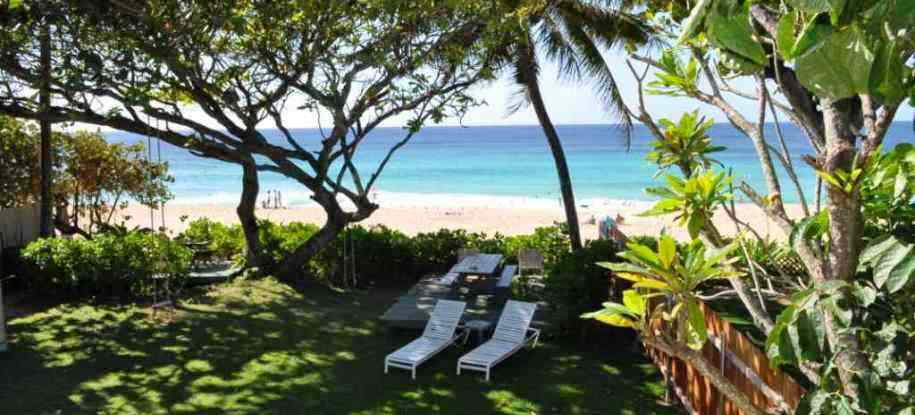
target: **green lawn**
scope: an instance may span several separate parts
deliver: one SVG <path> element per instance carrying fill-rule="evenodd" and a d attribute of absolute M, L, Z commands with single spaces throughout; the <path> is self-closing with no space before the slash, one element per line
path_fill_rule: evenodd
<path fill-rule="evenodd" d="M 605 352 L 584 351 L 575 345 L 547 341 L 542 347 L 520 352 L 497 367 L 492 383 L 483 382 L 481 374 L 467 373 L 459 377 L 454 374 L 454 364 L 464 349 L 450 349 L 424 365 L 413 382 L 405 370 L 382 374 L 384 356 L 417 334 L 389 331 L 376 318 L 398 292 L 381 291 L 370 294 L 313 294 L 306 298 L 270 280 L 255 282 L 239 282 L 212 290 L 186 305 L 171 322 L 150 319 L 147 309 L 129 306 L 65 305 L 10 322 L 12 338 L 11 352 L 0 356 L 0 402 L 5 414 L 63 413 L 183 413 L 372 414 L 376 413 L 457 414 L 522 414 L 545 413 L 578 414 L 639 414 L 675 412 L 654 404 L 663 391 L 657 371 L 641 356 L 624 353 L 625 345 Z"/>

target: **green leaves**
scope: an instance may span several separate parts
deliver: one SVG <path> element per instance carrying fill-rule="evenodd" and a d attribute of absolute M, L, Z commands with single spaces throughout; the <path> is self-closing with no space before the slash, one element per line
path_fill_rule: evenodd
<path fill-rule="evenodd" d="M 611 302 L 607 302 L 603 304 L 604 309 L 594 312 L 582 314 L 581 318 L 590 319 L 594 319 L 613 326 L 631 328 L 638 328 L 635 320 L 642 316 L 638 313 L 624 305 Z"/>
<path fill-rule="evenodd" d="M 714 164 L 722 164 L 717 160 L 710 158 L 711 154 L 725 150 L 725 147 L 713 146 L 708 131 L 713 125 L 713 121 L 700 116 L 698 110 L 684 113 L 677 122 L 664 118 L 659 120 L 660 126 L 664 128 L 662 137 L 652 141 L 653 150 L 645 158 L 659 166 L 658 175 L 672 167 L 677 167 L 683 175 L 688 176 L 696 169 L 700 167 L 707 169 Z"/>
<path fill-rule="evenodd" d="M 789 48 L 783 50 L 785 59 L 792 59 L 805 54 L 821 44 L 834 32 L 834 29 L 829 23 L 828 17 L 824 14 L 819 14 L 809 21 L 802 31 L 799 37 L 791 44 Z"/>
<path fill-rule="evenodd" d="M 792 7 L 798 9 L 804 13 L 815 14 L 828 11 L 830 10 L 830 6 L 831 0 L 788 0 L 788 4 Z"/>
<path fill-rule="evenodd" d="M 646 299 L 642 296 L 635 290 L 626 290 L 623 294 L 623 303 L 626 308 L 633 313 L 640 316 L 644 315 L 646 310 L 647 303 Z"/>
<path fill-rule="evenodd" d="M 890 102 L 901 102 L 906 96 L 906 85 L 911 85 L 912 71 L 907 69 L 903 56 L 903 49 L 898 41 L 881 42 L 875 53 L 873 66 L 869 78 L 869 89 Z"/>
<path fill-rule="evenodd" d="M 657 95 L 680 96 L 687 95 L 697 90 L 699 72 L 698 63 L 695 59 L 691 59 L 685 64 L 678 58 L 674 49 L 667 49 L 663 51 L 658 63 L 660 69 L 656 74 L 656 80 L 649 82 L 646 89 L 648 93 Z"/>
<path fill-rule="evenodd" d="M 665 188 L 648 188 L 645 192 L 664 198 L 647 211 L 640 214 L 644 216 L 654 216 L 670 214 L 675 214 L 679 224 L 687 227 L 691 237 L 695 239 L 706 225 L 718 207 L 733 197 L 727 188 L 733 178 L 722 173 L 715 173 L 711 171 L 705 171 L 701 173 L 697 173 L 685 180 L 672 175 L 665 176 L 669 186 Z"/>
<path fill-rule="evenodd" d="M 891 293 L 901 290 L 910 282 L 915 274 L 915 246 L 903 243 L 894 236 L 887 236 L 871 242 L 864 250 L 861 255 L 860 260 L 862 266 L 872 267 L 874 273 L 873 278 L 875 285 L 879 288 L 885 288 Z"/>
<path fill-rule="evenodd" d="M 773 367 L 787 364 L 796 365 L 805 361 L 822 362 L 827 356 L 825 327 L 822 315 L 823 311 L 845 313 L 843 309 L 834 309 L 830 307 L 822 307 L 821 300 L 825 299 L 834 305 L 833 296 L 838 286 L 830 287 L 824 286 L 801 291 L 792 296 L 792 303 L 781 312 L 777 318 L 773 329 L 769 334 L 766 341 L 766 352 Z"/>
<path fill-rule="evenodd" d="M 632 243 L 627 245 L 627 250 L 618 255 L 631 263 L 597 263 L 601 266 L 613 270 L 617 277 L 635 282 L 632 289 L 623 293 L 623 304 L 607 303 L 602 310 L 583 315 L 584 318 L 594 318 L 611 325 L 633 327 L 642 331 L 642 335 L 651 336 L 656 335 L 643 330 L 646 323 L 664 321 L 684 344 L 696 350 L 701 349 L 708 339 L 705 318 L 697 295 L 701 284 L 710 280 L 740 276 L 729 267 L 738 258 L 732 258 L 731 254 L 739 245 L 735 242 L 722 249 L 707 250 L 699 240 L 680 248 L 668 234 L 659 237 L 657 253 L 643 245 Z M 669 302 L 655 302 L 650 313 L 648 299 L 657 296 L 669 298 Z M 640 323 L 636 324 L 634 318 L 639 318 Z"/>
<path fill-rule="evenodd" d="M 797 19 L 797 11 L 791 11 L 780 18 L 777 28 L 777 36 L 776 40 L 777 48 L 785 59 L 790 59 L 793 57 L 792 53 L 794 49 L 795 38 L 794 33 L 794 29 Z"/>
<path fill-rule="evenodd" d="M 667 237 L 661 237 L 658 242 L 658 256 L 660 263 L 660 265 L 666 268 L 670 268 L 673 264 L 677 254 L 675 241 L 671 238 Z"/>
<path fill-rule="evenodd" d="M 707 34 L 711 42 L 717 46 L 761 67 L 767 64 L 766 54 L 759 42 L 754 39 L 747 7 L 742 7 L 740 13 L 721 13 L 717 8 L 709 14 L 706 22 L 707 26 Z"/>
<path fill-rule="evenodd" d="M 639 321 L 643 320 L 646 311 L 647 301 L 644 297 L 634 290 L 625 290 L 623 297 L 623 304 L 608 302 L 602 304 L 603 309 L 593 312 L 583 314 L 580 318 L 590 319 L 594 319 L 613 326 L 639 329 Z"/>
<path fill-rule="evenodd" d="M 687 345 L 694 350 L 700 350 L 708 339 L 708 335 L 706 325 L 704 314 L 700 307 L 697 299 L 693 297 L 687 297 L 686 301 L 688 317 L 688 341 Z"/>
<path fill-rule="evenodd" d="M 677 40 L 677 44 L 682 44 L 694 36 L 699 30 L 703 22 L 706 15 L 711 7 L 712 0 L 699 0 L 691 11 L 689 16 L 683 25 L 683 29 Z"/>
<path fill-rule="evenodd" d="M 808 241 L 819 241 L 828 229 L 829 220 L 827 211 L 823 210 L 817 214 L 803 219 L 797 223 L 793 229 L 789 238 L 791 246 L 796 249 Z"/>
<path fill-rule="evenodd" d="M 834 99 L 842 99 L 862 93 L 867 93 L 870 76 L 870 62 L 873 62 L 874 56 L 863 36 L 857 29 L 848 28 L 830 35 L 815 48 L 797 58 L 796 63 L 797 74 L 802 84 L 819 96 Z"/>

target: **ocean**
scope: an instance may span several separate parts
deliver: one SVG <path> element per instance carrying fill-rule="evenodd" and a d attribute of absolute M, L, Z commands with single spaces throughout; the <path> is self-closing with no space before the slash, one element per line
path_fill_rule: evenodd
<path fill-rule="evenodd" d="M 376 183 L 377 190 L 387 195 L 387 201 L 397 194 L 410 195 L 411 199 L 448 200 L 463 197 L 511 197 L 504 199 L 552 203 L 559 199 L 558 183 L 551 153 L 539 126 L 513 126 L 426 127 L 410 143 L 395 154 Z M 584 204 L 597 200 L 653 200 L 643 190 L 660 182 L 656 167 L 645 159 L 652 137 L 644 126 L 635 126 L 628 151 L 623 133 L 614 125 L 561 125 L 556 127 L 563 142 L 578 202 Z M 161 155 L 153 139 L 152 157 L 167 161 L 175 181 L 170 187 L 176 199 L 170 203 L 236 205 L 241 187 L 241 170 L 238 166 L 195 156 L 180 148 L 161 142 Z M 726 146 L 727 150 L 714 156 L 733 172 L 736 180 L 745 180 L 761 191 L 765 189 L 758 161 L 751 142 L 728 124 L 716 124 L 709 130 L 714 144 Z M 393 127 L 376 129 L 362 144 L 355 156 L 355 163 L 366 181 L 391 146 L 403 137 L 404 130 Z M 812 198 L 815 186 L 815 174 L 799 158 L 813 151 L 801 131 L 791 124 L 781 124 L 782 130 L 808 198 Z M 285 205 L 295 207 L 311 203 L 307 188 L 276 173 L 261 172 L 261 194 L 269 190 L 280 190 Z M 896 122 L 889 131 L 886 148 L 904 141 L 913 141 L 912 123 Z M 308 148 L 315 148 L 320 136 L 317 129 L 296 129 L 291 131 Z M 146 137 L 120 132 L 106 133 L 111 142 L 147 142 Z M 796 193 L 779 165 L 786 202 L 798 202 Z M 262 130 L 271 142 L 286 143 L 278 130 Z M 778 147 L 774 124 L 768 124 L 767 135 L 771 144 Z"/>

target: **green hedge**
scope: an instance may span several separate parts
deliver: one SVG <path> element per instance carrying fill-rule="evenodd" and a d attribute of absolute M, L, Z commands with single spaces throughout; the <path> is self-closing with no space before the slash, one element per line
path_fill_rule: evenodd
<path fill-rule="evenodd" d="M 537 228 L 534 233 L 526 235 L 506 236 L 446 229 L 409 236 L 399 231 L 379 225 L 371 227 L 355 226 L 338 236 L 328 248 L 307 264 L 303 272 L 320 281 L 338 283 L 342 275 L 344 244 L 346 240 L 348 250 L 353 248 L 356 271 L 362 284 L 380 285 L 411 282 L 426 274 L 446 272 L 456 261 L 456 251 L 461 248 L 477 249 L 483 252 L 501 253 L 508 263 L 517 263 L 517 253 L 522 249 L 536 249 L 544 254 L 546 272 L 543 290 L 515 290 L 515 296 L 535 301 L 546 300 L 553 306 L 555 322 L 563 326 L 574 326 L 580 324 L 579 315 L 597 308 L 618 290 L 614 289 L 614 281 L 606 270 L 596 266 L 595 262 L 616 260 L 613 245 L 607 241 L 589 241 L 581 251 L 573 254 L 569 248 L 569 240 L 564 228 L 557 226 Z M 312 224 L 292 223 L 283 225 L 264 221 L 260 223 L 260 239 L 266 256 L 276 264 L 320 229 Z M 191 223 L 189 230 L 179 237 L 202 241 L 210 241 L 212 250 L 225 258 L 232 258 L 241 261 L 244 243 L 239 225 L 229 226 L 203 219 Z"/>
<path fill-rule="evenodd" d="M 179 286 L 188 273 L 192 257 L 191 251 L 179 243 L 170 240 L 162 235 L 144 232 L 130 232 L 122 235 L 109 234 L 97 235 L 92 240 L 55 238 L 43 239 L 31 243 L 21 252 L 27 271 L 27 283 L 41 292 L 82 296 L 118 296 L 124 298 L 134 296 L 146 296 L 152 293 L 154 275 L 161 275 L 172 280 L 172 286 Z"/>
<path fill-rule="evenodd" d="M 536 249 L 544 253 L 547 270 L 569 252 L 569 241 L 564 229 L 556 226 L 538 228 L 531 235 L 505 236 L 446 229 L 409 236 L 399 231 L 380 225 L 365 227 L 357 225 L 340 234 L 327 249 L 311 261 L 303 271 L 315 278 L 323 280 L 334 280 L 342 273 L 344 248 L 351 250 L 357 272 L 363 282 L 381 283 L 412 280 L 429 273 L 444 272 L 455 263 L 457 249 L 466 248 L 503 254 L 508 262 L 516 262 L 519 249 Z M 190 223 L 188 228 L 178 239 L 209 242 L 211 250 L 220 258 L 243 262 L 244 238 L 239 225 L 226 225 L 203 218 Z M 263 220 L 259 224 L 259 236 L 265 256 L 276 265 L 319 230 L 317 225 L 294 222 L 282 225 Z"/>

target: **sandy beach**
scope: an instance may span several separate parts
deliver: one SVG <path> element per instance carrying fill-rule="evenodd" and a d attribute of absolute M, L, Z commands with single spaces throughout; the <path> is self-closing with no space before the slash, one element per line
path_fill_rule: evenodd
<path fill-rule="evenodd" d="M 433 231 L 443 228 L 458 229 L 493 234 L 497 232 L 507 235 L 530 233 L 536 228 L 564 220 L 563 210 L 556 200 L 515 197 L 471 195 L 455 195 L 383 194 L 376 199 L 381 208 L 361 224 L 368 226 L 382 224 L 409 234 Z M 598 232 L 597 220 L 607 215 L 614 216 L 618 213 L 625 218 L 620 228 L 628 235 L 658 235 L 664 230 L 680 239 L 689 238 L 684 230 L 675 224 L 672 217 L 642 217 L 637 215 L 648 209 L 653 203 L 645 201 L 581 200 L 579 210 L 583 237 L 587 239 L 597 238 Z M 188 222 L 203 217 L 226 223 L 238 223 L 234 206 L 222 204 L 185 204 L 174 201 L 165 206 L 164 222 L 170 232 L 177 234 L 186 228 Z M 323 211 L 317 205 L 275 209 L 257 209 L 257 217 L 280 223 L 286 223 L 295 221 L 320 224 L 324 221 Z M 760 234 L 780 240 L 786 236 L 776 225 L 767 220 L 764 213 L 753 204 L 738 204 L 737 211 L 740 219 L 754 226 Z M 133 204 L 124 211 L 130 225 L 150 227 L 150 209 Z M 722 210 L 716 215 L 715 222 L 724 233 L 729 234 L 736 232 L 733 223 Z M 153 214 L 155 226 L 160 227 L 163 215 L 157 211 Z M 788 206 L 789 213 L 798 211 L 798 206 Z"/>

